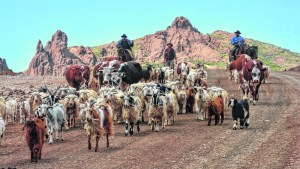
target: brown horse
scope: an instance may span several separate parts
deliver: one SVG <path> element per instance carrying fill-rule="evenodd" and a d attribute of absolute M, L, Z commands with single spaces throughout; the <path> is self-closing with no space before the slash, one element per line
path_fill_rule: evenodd
<path fill-rule="evenodd" d="M 124 62 L 134 61 L 132 60 L 134 60 L 134 56 L 133 56 L 131 51 L 127 49 L 121 48 L 120 47 L 117 51 L 118 55 L 118 60 L 120 60 Z"/>

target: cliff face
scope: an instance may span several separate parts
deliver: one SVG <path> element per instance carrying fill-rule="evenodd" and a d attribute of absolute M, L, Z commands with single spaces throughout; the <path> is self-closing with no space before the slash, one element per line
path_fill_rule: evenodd
<path fill-rule="evenodd" d="M 3 71 L 8 71 L 9 69 L 7 65 L 6 60 L 4 58 L 0 58 L 0 72 Z"/>
<path fill-rule="evenodd" d="M 62 31 L 58 30 L 52 37 L 51 41 L 48 41 L 45 48 L 40 40 L 39 40 L 36 47 L 36 52 L 30 64 L 28 69 L 24 73 L 27 75 L 42 76 L 46 75 L 50 75 L 63 76 L 68 66 L 73 65 L 91 65 L 89 66 L 95 65 L 96 61 L 96 57 L 90 49 L 82 46 L 78 48 L 77 47 L 71 48 L 71 52 L 67 47 L 68 36 Z"/>

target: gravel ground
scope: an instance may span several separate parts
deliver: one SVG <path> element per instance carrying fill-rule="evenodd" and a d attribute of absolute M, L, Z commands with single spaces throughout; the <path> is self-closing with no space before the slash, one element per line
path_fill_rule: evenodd
<path fill-rule="evenodd" d="M 57 141 L 52 145 L 45 144 L 42 153 L 42 160 L 37 163 L 30 163 L 29 151 L 25 143 L 25 135 L 21 125 L 8 125 L 3 144 L 0 148 L 0 167 L 35 168 L 169 168 L 216 168 L 220 169 L 249 168 L 300 168 L 300 116 L 299 112 L 300 104 L 300 91 L 298 87 L 300 83 L 300 73 L 288 72 L 273 72 L 268 84 L 263 84 L 260 89 L 260 99 L 257 105 L 250 107 L 250 125 L 248 129 L 233 131 L 232 126 L 231 109 L 225 113 L 225 123 L 217 126 L 207 126 L 207 121 L 196 121 L 195 114 L 178 115 L 175 124 L 157 132 L 151 132 L 148 124 L 143 124 L 140 133 L 135 132 L 133 136 L 124 137 L 124 125 L 115 124 L 116 135 L 110 139 L 111 147 L 106 149 L 104 138 L 100 139 L 100 150 L 96 152 L 87 151 L 87 138 L 83 129 L 77 128 L 65 132 L 65 142 Z M 64 77 L 38 77 L 34 78 L 26 77 L 0 77 L 0 87 L 9 86 L 14 88 L 29 87 L 30 84 L 36 87 L 46 84 L 54 88 L 65 83 Z M 230 96 L 239 98 L 240 94 L 237 90 L 238 85 L 228 81 L 228 73 L 223 70 L 208 70 L 209 76 L 208 80 L 209 86 L 217 85 L 227 90 Z M 93 139 L 92 145 L 96 144 Z"/>

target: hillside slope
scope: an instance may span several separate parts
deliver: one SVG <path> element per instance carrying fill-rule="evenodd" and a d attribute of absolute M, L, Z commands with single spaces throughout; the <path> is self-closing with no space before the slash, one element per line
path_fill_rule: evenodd
<path fill-rule="evenodd" d="M 133 53 L 138 59 L 140 61 L 144 63 L 162 63 L 162 55 L 167 43 L 170 42 L 174 45 L 173 47 L 176 51 L 179 61 L 203 62 L 207 64 L 221 67 L 225 67 L 228 59 L 228 53 L 231 48 L 229 41 L 235 34 L 224 31 L 218 30 L 210 34 L 202 34 L 197 28 L 193 27 L 189 20 L 182 16 L 176 18 L 171 25 L 165 30 L 158 31 L 152 34 L 134 40 L 135 45 L 133 48 Z M 246 38 L 246 43 L 252 45 L 256 45 L 260 48 L 258 54 L 260 59 L 274 70 L 282 70 L 300 65 L 300 54 L 288 50 L 274 45 Z M 112 43 L 94 47 L 90 47 L 95 54 L 99 58 L 102 48 L 106 48 L 109 55 L 114 56 L 116 55 L 116 42 L 112 42 Z"/>

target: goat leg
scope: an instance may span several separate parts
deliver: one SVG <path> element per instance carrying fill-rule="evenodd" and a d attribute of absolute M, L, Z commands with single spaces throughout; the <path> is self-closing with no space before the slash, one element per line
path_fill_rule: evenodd
<path fill-rule="evenodd" d="M 211 121 L 212 116 L 210 114 L 208 117 L 208 127 L 209 125 L 210 127 Z"/>
<path fill-rule="evenodd" d="M 126 118 L 125 127 L 125 136 L 129 135 L 128 134 L 128 120 Z"/>
<path fill-rule="evenodd" d="M 63 128 L 64 124 L 62 124 L 61 127 L 61 141 L 63 141 L 64 140 L 63 135 Z"/>
<path fill-rule="evenodd" d="M 91 135 L 89 135 L 88 138 L 88 150 L 91 150 Z"/>
<path fill-rule="evenodd" d="M 223 123 L 224 119 L 224 111 L 221 115 L 221 125 Z"/>
<path fill-rule="evenodd" d="M 140 121 L 137 121 L 136 126 L 137 124 L 137 131 L 140 132 L 140 126 L 139 125 Z"/>
<path fill-rule="evenodd" d="M 95 152 L 97 152 L 98 148 L 99 139 L 99 135 L 97 133 L 96 140 Z"/>
<path fill-rule="evenodd" d="M 42 149 L 39 149 L 39 160 L 41 160 L 41 153 Z"/>
<path fill-rule="evenodd" d="M 35 162 L 38 162 L 38 150 L 36 148 L 34 151 L 34 158 Z"/>
<path fill-rule="evenodd" d="M 134 123 L 132 122 L 130 122 L 130 132 L 129 130 L 130 135 L 133 135 L 133 131 Z"/>
<path fill-rule="evenodd" d="M 109 146 L 109 134 L 107 132 L 106 136 L 107 140 L 107 149 Z"/>
<path fill-rule="evenodd" d="M 31 162 L 34 162 L 34 153 L 35 152 L 31 151 Z"/>

